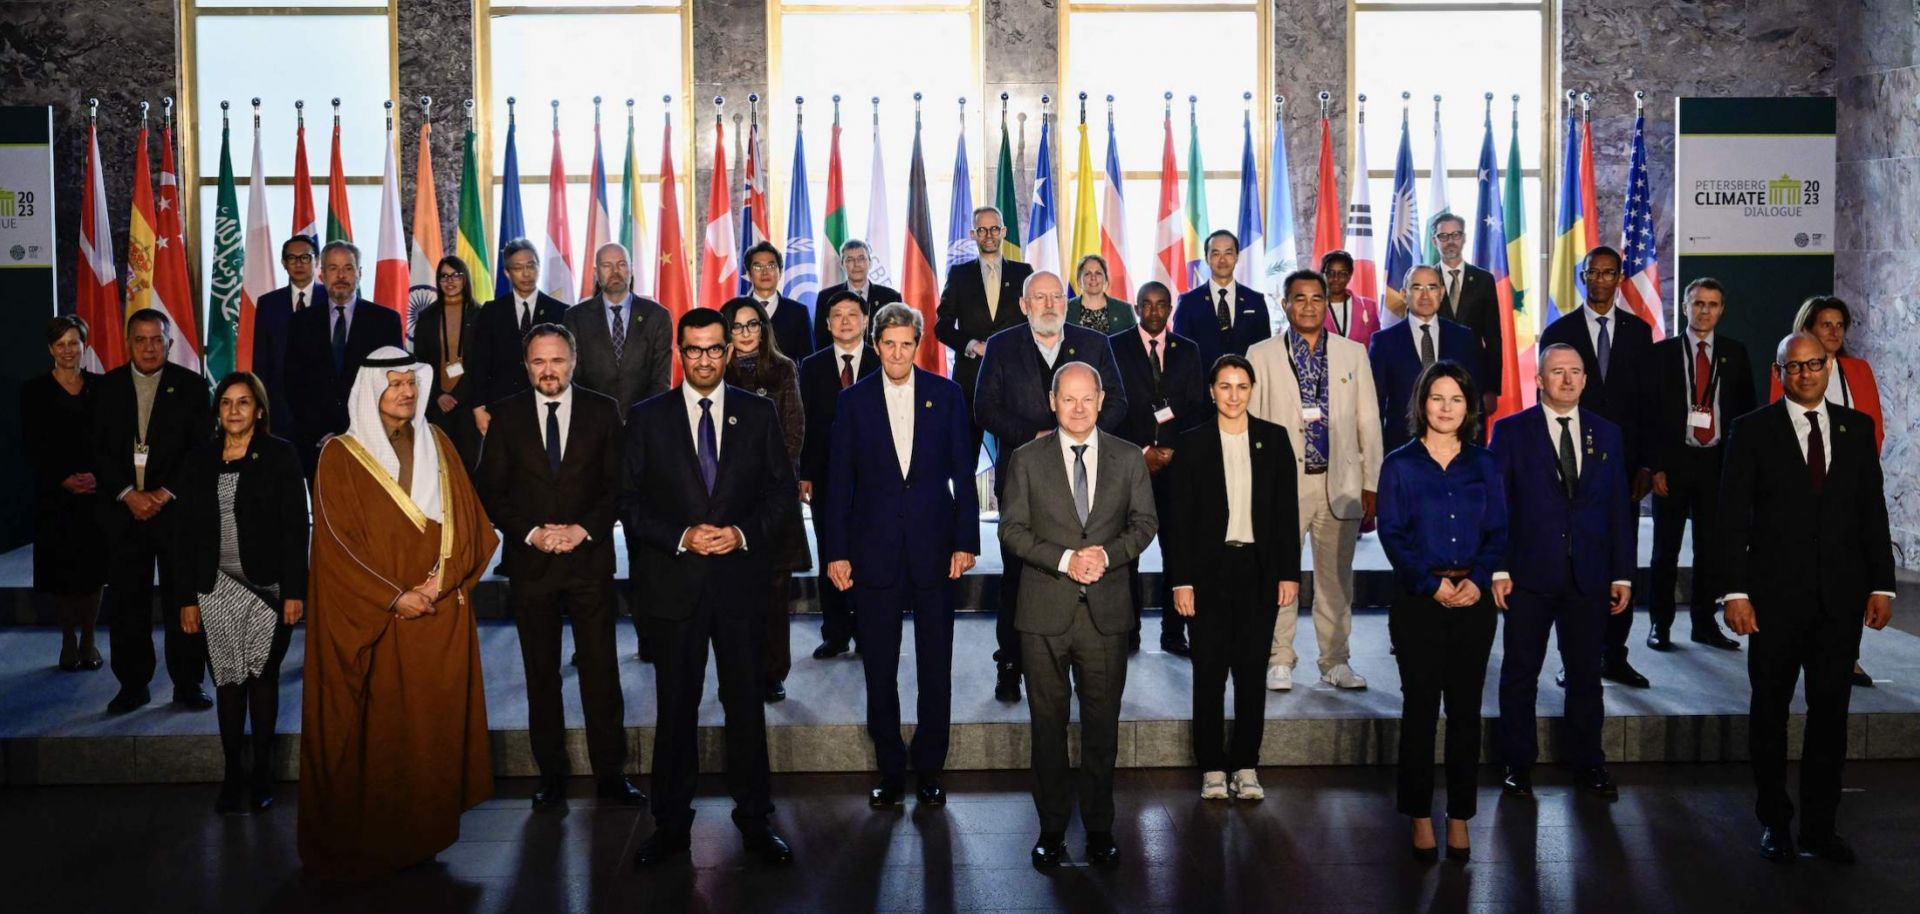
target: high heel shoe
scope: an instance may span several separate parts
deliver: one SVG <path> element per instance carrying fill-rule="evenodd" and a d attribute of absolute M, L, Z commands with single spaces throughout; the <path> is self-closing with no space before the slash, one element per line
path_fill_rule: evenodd
<path fill-rule="evenodd" d="M 1469 862 L 1471 855 L 1471 846 L 1459 847 L 1448 844 L 1445 851 L 1446 859 L 1451 862 L 1463 864 Z"/>
<path fill-rule="evenodd" d="M 79 670 L 81 665 L 78 648 L 71 642 L 63 644 L 59 654 L 58 667 L 62 672 L 71 672 Z"/>
<path fill-rule="evenodd" d="M 1436 862 L 1439 858 L 1439 846 L 1423 848 L 1414 845 L 1411 849 L 1413 858 L 1415 861 L 1423 863 L 1431 863 Z"/>
<path fill-rule="evenodd" d="M 96 671 L 104 667 L 104 661 L 96 646 L 90 644 L 83 644 L 80 650 L 80 664 L 82 669 L 86 671 Z"/>

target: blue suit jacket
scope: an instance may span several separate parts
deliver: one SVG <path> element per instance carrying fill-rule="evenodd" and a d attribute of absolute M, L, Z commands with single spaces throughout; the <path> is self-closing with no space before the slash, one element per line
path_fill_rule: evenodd
<path fill-rule="evenodd" d="M 1624 441 L 1619 427 L 1589 409 L 1579 408 L 1581 476 L 1572 499 L 1567 498 L 1558 473 L 1557 437 L 1550 437 L 1547 415 L 1538 405 L 1498 422 L 1491 446 L 1506 487 L 1509 516 L 1508 547 L 1505 568 L 1517 589 L 1544 594 L 1576 593 L 1604 598 L 1612 581 L 1632 579 L 1636 563 L 1637 518 L 1629 496 Z"/>
<path fill-rule="evenodd" d="M 927 586 L 946 582 L 952 552 L 980 553 L 973 441 L 965 403 L 957 384 L 915 367 L 913 441 L 908 473 L 902 478 L 883 390 L 886 380 L 882 372 L 871 373 L 840 393 L 832 428 L 833 440 L 827 503 L 820 529 L 822 566 L 838 560 L 851 560 L 856 587 Z"/>
<path fill-rule="evenodd" d="M 974 397 L 974 419 L 999 440 L 995 484 L 998 490 L 1004 490 L 1007 463 L 1013 451 L 1058 424 L 1049 397 L 1052 377 L 1041 360 L 1030 326 L 1023 324 L 995 333 L 987 342 Z M 1055 368 L 1073 361 L 1086 362 L 1100 374 L 1104 396 L 1097 424 L 1100 429 L 1116 434 L 1128 410 L 1128 399 L 1108 338 L 1099 332 L 1067 323 L 1063 328 Z"/>
<path fill-rule="evenodd" d="M 1173 332 L 1193 341 L 1200 352 L 1203 376 L 1209 370 L 1220 355 L 1229 352 L 1243 357 L 1252 345 L 1271 336 L 1271 319 L 1264 294 L 1236 282 L 1233 325 L 1229 334 L 1222 334 L 1219 329 L 1214 303 L 1208 299 L 1210 283 L 1203 284 L 1179 296 L 1172 323 Z"/>
<path fill-rule="evenodd" d="M 1369 359 L 1383 427 L 1383 451 L 1389 453 L 1408 441 L 1407 418 L 1408 405 L 1422 369 L 1418 348 L 1413 336 L 1413 320 L 1408 319 L 1375 333 L 1369 343 Z M 1482 394 L 1486 392 L 1481 347 L 1473 330 L 1465 325 L 1438 318 L 1438 358 L 1457 362 L 1466 367 Z"/>
<path fill-rule="evenodd" d="M 273 429 L 282 436 L 291 438 L 294 427 L 294 412 L 287 391 L 285 373 L 289 324 L 293 313 L 293 294 L 290 286 L 283 286 L 263 294 L 256 304 L 252 350 L 252 369 L 266 387 L 273 419 Z M 316 279 L 309 293 L 308 306 L 327 300 L 326 288 Z"/>

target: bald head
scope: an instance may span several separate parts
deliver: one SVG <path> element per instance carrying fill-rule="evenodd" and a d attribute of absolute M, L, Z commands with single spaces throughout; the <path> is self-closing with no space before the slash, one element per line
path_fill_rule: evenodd
<path fill-rule="evenodd" d="M 597 284 L 603 296 L 616 303 L 624 300 L 630 291 L 631 275 L 631 266 L 626 248 L 618 242 L 609 242 L 599 247 L 595 253 L 595 272 Z"/>

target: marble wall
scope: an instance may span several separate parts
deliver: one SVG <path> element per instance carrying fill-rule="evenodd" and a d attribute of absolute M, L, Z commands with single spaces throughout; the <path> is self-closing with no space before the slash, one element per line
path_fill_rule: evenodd
<path fill-rule="evenodd" d="M 466 125 L 464 102 L 477 93 L 473 48 L 475 29 L 472 0 L 406 0 L 397 5 L 397 56 L 400 98 L 395 103 L 401 114 L 396 125 L 400 138 L 398 154 L 403 192 L 402 220 L 411 239 L 414 218 L 413 195 L 416 182 L 419 131 L 424 115 L 418 100 L 424 95 L 433 98 L 431 143 L 434 186 L 445 254 L 452 254 L 458 216 L 461 169 Z M 488 204 L 491 219 L 497 220 L 497 199 Z M 497 233 L 497 221 L 489 221 L 489 235 Z"/>

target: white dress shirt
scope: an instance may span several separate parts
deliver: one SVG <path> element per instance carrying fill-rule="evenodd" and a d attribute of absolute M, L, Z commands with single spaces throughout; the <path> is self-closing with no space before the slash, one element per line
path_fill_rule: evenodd
<path fill-rule="evenodd" d="M 1689 417 L 1695 408 L 1696 361 L 1700 344 L 1704 342 L 1710 365 L 1717 366 L 1717 344 L 1714 332 L 1709 331 L 1703 339 L 1690 330 L 1683 336 L 1687 349 L 1683 358 L 1683 376 L 1688 382 L 1686 393 Z M 1710 390 L 1713 438 L 1706 444 L 1701 444 L 1693 434 L 1692 425 L 1687 426 L 1684 444 L 1690 447 L 1709 447 L 1717 445 L 1723 440 L 1724 425 L 1719 402 L 1722 385 L 1717 377 Z"/>
<path fill-rule="evenodd" d="M 883 396 L 895 453 L 903 480 L 907 477 L 910 469 L 913 449 L 915 384 L 911 373 L 906 380 L 897 383 L 888 378 L 882 381 Z"/>
<path fill-rule="evenodd" d="M 1222 451 L 1228 514 L 1225 539 L 1229 542 L 1247 544 L 1254 543 L 1252 492 L 1252 471 L 1249 433 L 1245 431 L 1235 434 L 1221 430 L 1220 435 Z"/>
<path fill-rule="evenodd" d="M 534 389 L 535 411 L 535 425 L 542 449 L 546 448 L 547 442 L 546 435 L 548 410 L 547 403 L 559 403 L 559 408 L 556 413 L 559 427 L 561 453 L 563 458 L 570 434 L 570 424 L 573 401 L 573 389 L 570 384 L 558 397 L 549 397 Z M 522 541 L 531 545 L 533 536 L 543 528 L 537 526 L 530 529 Z"/>
<path fill-rule="evenodd" d="M 305 307 L 309 307 L 326 298 L 325 290 L 319 286 L 318 282 L 314 281 L 303 287 L 294 285 L 290 283 L 288 287 L 290 293 L 289 306 L 291 311 L 301 310 Z M 304 307 L 302 303 L 302 296 L 304 296 Z"/>
<path fill-rule="evenodd" d="M 1056 367 L 1056 363 L 1065 334 L 1063 332 L 1054 338 L 1053 346 L 1048 346 L 1038 334 L 1032 334 L 1035 344 L 1048 367 L 1052 368 Z"/>
<path fill-rule="evenodd" d="M 537 292 L 534 297 L 522 298 L 514 293 L 515 306 L 514 319 L 516 328 L 523 322 L 532 327 L 534 317 L 537 315 Z"/>
<path fill-rule="evenodd" d="M 1609 309 L 1605 315 L 1601 315 L 1589 305 L 1583 305 L 1581 309 L 1589 335 L 1590 343 L 1597 360 L 1599 353 L 1599 342 L 1601 325 L 1599 321 L 1602 316 L 1606 319 L 1606 327 L 1610 343 L 1609 357 L 1613 347 L 1619 340 L 1621 310 L 1616 306 Z M 1610 370 L 1611 365 L 1603 365 L 1601 370 Z M 1597 379 L 1590 378 L 1589 383 Z"/>
<path fill-rule="evenodd" d="M 725 424 L 724 408 L 725 384 L 721 382 L 710 394 L 704 395 L 710 402 L 709 410 L 715 433 L 714 456 L 717 464 L 720 457 L 725 436 L 723 428 Z M 690 383 L 681 385 L 694 449 L 697 456 L 700 440 L 699 429 L 702 411 L 699 402 L 703 398 Z M 743 532 L 737 526 L 732 528 L 740 541 L 740 549 L 745 550 L 749 547 Z M 682 545 L 676 549 L 676 555 L 686 552 L 686 547 Z M 687 531 L 693 529 L 689 526 L 683 533 L 681 540 L 685 541 Z"/>
<path fill-rule="evenodd" d="M 1083 459 L 1088 479 L 1087 496 L 1089 511 L 1094 503 L 1097 490 L 1097 462 L 1099 433 L 1097 429 L 1091 430 L 1084 442 L 1074 440 L 1064 428 L 1057 428 L 1056 433 L 1065 470 L 1068 499 L 1072 499 L 1073 483 L 1076 473 L 1076 457 L 1073 448 L 1082 444 L 1086 445 Z M 1056 567 L 1059 573 L 1066 574 L 1075 550 L 1065 549 Z"/>
<path fill-rule="evenodd" d="M 1569 418 L 1568 431 L 1571 436 L 1577 472 L 1583 472 L 1585 451 L 1578 406 L 1566 413 L 1559 412 L 1545 402 L 1540 402 L 1540 407 L 1546 419 L 1549 442 L 1553 454 L 1558 455 L 1561 430 L 1559 419 Z M 1494 572 L 1490 580 L 1496 581 L 1509 580 L 1511 576 L 1508 571 L 1503 570 Z M 1613 585 L 1631 588 L 1631 580 L 1614 580 Z"/>
<path fill-rule="evenodd" d="M 864 301 L 869 300 L 871 295 L 872 283 L 870 281 L 856 287 L 852 282 L 847 283 L 847 290 L 858 296 Z"/>
<path fill-rule="evenodd" d="M 1436 361 L 1441 360 L 1441 329 L 1438 325 L 1439 319 L 1438 313 L 1428 318 L 1422 319 L 1409 309 L 1406 317 L 1412 337 L 1413 347 L 1417 358 L 1420 353 L 1423 332 L 1423 328 L 1431 327 L 1431 331 L 1426 331 L 1433 339 Z"/>
<path fill-rule="evenodd" d="M 780 303 L 778 293 L 769 298 L 759 298 L 757 295 L 753 297 L 761 306 L 766 313 L 767 318 L 770 322 L 778 309 Z"/>

